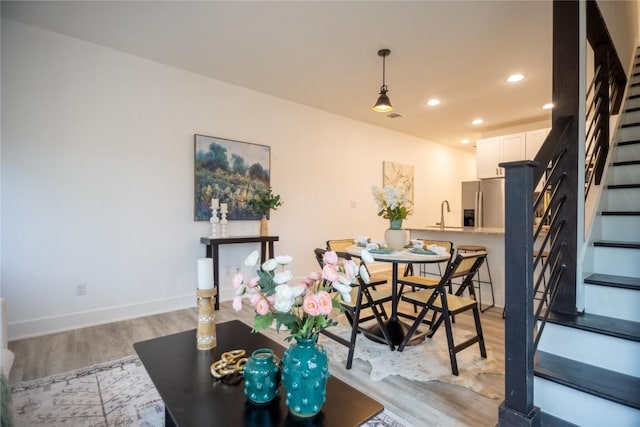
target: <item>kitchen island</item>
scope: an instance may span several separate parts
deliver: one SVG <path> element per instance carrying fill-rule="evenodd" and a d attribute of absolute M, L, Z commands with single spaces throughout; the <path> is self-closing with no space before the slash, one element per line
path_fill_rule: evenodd
<path fill-rule="evenodd" d="M 410 239 L 433 240 L 438 240 L 451 241 L 455 249 L 460 245 L 481 245 L 487 247 L 487 259 L 491 273 L 493 284 L 495 300 L 495 305 L 501 309 L 504 305 L 505 277 L 504 261 L 505 257 L 504 242 L 505 233 L 503 228 L 448 227 L 443 228 L 435 227 L 408 228 Z M 490 304 L 491 300 L 489 285 L 482 284 L 483 298 L 482 297 L 483 306 Z M 480 273 L 483 280 L 487 280 L 487 275 L 485 267 L 481 267 Z"/>

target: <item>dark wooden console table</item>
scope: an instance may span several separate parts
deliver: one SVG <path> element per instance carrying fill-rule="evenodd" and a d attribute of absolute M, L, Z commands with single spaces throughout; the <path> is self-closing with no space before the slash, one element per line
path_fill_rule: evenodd
<path fill-rule="evenodd" d="M 242 236 L 238 237 L 217 237 L 213 238 L 207 237 L 201 237 L 200 242 L 206 245 L 206 257 L 213 259 L 214 286 L 216 293 L 215 310 L 219 309 L 220 290 L 219 289 L 220 278 L 219 273 L 219 246 L 226 244 L 260 243 L 260 251 L 261 263 L 263 263 L 268 259 L 274 257 L 274 242 L 279 240 L 279 236 Z"/>

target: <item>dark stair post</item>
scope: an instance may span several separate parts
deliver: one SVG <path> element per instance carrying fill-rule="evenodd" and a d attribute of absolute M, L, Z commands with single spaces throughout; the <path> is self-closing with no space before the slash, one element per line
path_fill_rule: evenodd
<path fill-rule="evenodd" d="M 532 302 L 534 295 L 533 270 L 533 210 L 534 170 L 539 164 L 531 161 L 524 161 L 499 164 L 505 168 L 505 247 L 509 249 L 505 253 L 505 397 L 499 408 L 499 426 L 540 426 L 540 409 L 533 404 L 534 358 L 534 346 L 533 333 L 535 325 Z"/>
<path fill-rule="evenodd" d="M 584 177 L 578 178 L 578 163 L 584 161 L 579 155 L 578 123 L 580 99 L 579 92 L 580 61 L 579 63 L 580 37 L 579 25 L 580 17 L 579 2 L 560 1 L 556 0 L 553 3 L 553 80 L 552 87 L 554 103 L 557 103 L 552 112 L 552 124 L 554 128 L 565 117 L 572 117 L 571 124 L 563 138 L 567 153 L 559 160 L 558 169 L 565 171 L 566 182 L 563 186 L 563 193 L 566 199 L 560 215 L 570 226 L 562 228 L 559 237 L 567 246 L 561 261 L 566 267 L 551 306 L 552 311 L 570 314 L 576 313 L 576 297 L 577 269 L 575 257 L 577 253 L 578 229 L 583 227 L 583 222 L 578 216 L 579 197 L 577 191 L 583 184 Z"/>

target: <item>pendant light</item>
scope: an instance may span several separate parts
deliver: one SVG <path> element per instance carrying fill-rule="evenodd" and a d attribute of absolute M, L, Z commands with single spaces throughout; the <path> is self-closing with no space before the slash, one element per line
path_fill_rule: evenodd
<path fill-rule="evenodd" d="M 374 111 L 379 112 L 389 112 L 393 110 L 393 108 L 387 95 L 387 87 L 385 83 L 385 59 L 390 53 L 390 49 L 382 49 L 378 51 L 378 55 L 383 58 L 383 78 L 382 85 L 380 89 L 379 97 L 376 103 L 373 108 Z"/>

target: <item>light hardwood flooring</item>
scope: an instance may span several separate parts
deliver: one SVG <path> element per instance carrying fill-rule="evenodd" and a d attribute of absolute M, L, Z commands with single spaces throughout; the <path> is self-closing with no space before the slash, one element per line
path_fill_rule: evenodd
<path fill-rule="evenodd" d="M 29 380 L 112 360 L 134 354 L 133 343 L 152 338 L 195 328 L 197 324 L 197 310 L 193 308 L 43 336 L 9 342 L 9 348 L 17 355 L 10 379 L 11 383 Z M 370 364 L 355 358 L 352 369 L 347 371 L 343 364 L 331 362 L 330 368 L 332 375 L 348 383 L 384 404 L 385 408 L 417 426 L 495 426 L 498 418 L 498 406 L 504 398 L 504 377 L 500 375 L 481 375 L 476 378 L 501 397 L 496 399 L 487 398 L 465 388 L 435 381 L 425 382 L 413 381 L 394 375 L 377 382 L 369 380 Z M 481 315 L 486 342 L 492 351 L 489 355 L 504 365 L 504 325 L 500 308 L 492 308 Z M 248 306 L 239 313 L 232 311 L 230 302 L 222 302 L 220 311 L 216 312 L 216 323 L 237 319 L 251 325 L 253 313 Z M 455 328 L 473 330 L 472 316 L 465 313 L 456 317 Z M 266 330 L 265 334 L 286 346 L 283 340 L 284 334 L 279 335 L 273 330 Z M 463 351 L 478 351 L 476 345 Z M 410 307 L 400 307 L 406 311 Z"/>

